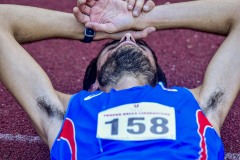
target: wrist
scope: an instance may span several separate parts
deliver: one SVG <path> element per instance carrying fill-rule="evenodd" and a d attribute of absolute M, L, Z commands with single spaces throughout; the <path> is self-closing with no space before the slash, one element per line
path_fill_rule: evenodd
<path fill-rule="evenodd" d="M 139 16 L 135 18 L 134 19 L 133 26 L 131 27 L 135 30 L 142 30 L 148 27 L 152 26 L 154 27 L 152 22 L 151 21 L 151 17 L 150 12 L 141 12 Z"/>
<path fill-rule="evenodd" d="M 172 18 L 171 13 L 167 13 L 170 9 L 169 10 L 170 5 L 162 5 L 154 7 L 151 11 L 147 12 L 142 12 L 138 17 L 134 19 L 134 29 L 137 30 L 142 30 L 148 27 L 154 27 L 157 29 L 164 29 L 173 27 L 171 25 Z"/>
<path fill-rule="evenodd" d="M 102 39 L 107 39 L 111 38 L 109 33 L 101 32 L 96 32 L 96 34 L 93 39 L 93 41 L 104 40 Z"/>

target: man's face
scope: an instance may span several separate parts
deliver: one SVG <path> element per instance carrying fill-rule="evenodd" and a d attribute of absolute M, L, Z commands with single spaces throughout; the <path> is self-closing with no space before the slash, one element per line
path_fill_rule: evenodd
<path fill-rule="evenodd" d="M 151 64 L 155 69 L 156 67 L 156 66 L 151 50 L 143 43 L 139 41 L 135 41 L 135 39 L 130 35 L 126 35 L 119 41 L 117 41 L 117 40 L 110 43 L 104 48 L 100 54 L 97 64 L 97 69 L 100 70 L 100 69 L 107 59 L 117 50 L 121 47 L 126 46 L 126 47 L 131 46 L 137 48 L 135 49 L 140 49 L 143 53 L 149 60 Z M 124 40 L 125 36 L 131 36 L 131 39 L 128 38 L 128 37 L 125 39 Z M 131 33 L 126 33 L 129 34 Z"/>
<path fill-rule="evenodd" d="M 144 44 L 134 40 L 131 34 L 127 33 L 120 41 L 115 41 L 104 48 L 99 57 L 97 65 L 98 75 L 98 81 L 101 87 L 116 84 L 121 77 L 126 76 L 130 76 L 142 80 L 147 84 L 151 84 L 155 77 L 156 65 L 152 53 Z"/>

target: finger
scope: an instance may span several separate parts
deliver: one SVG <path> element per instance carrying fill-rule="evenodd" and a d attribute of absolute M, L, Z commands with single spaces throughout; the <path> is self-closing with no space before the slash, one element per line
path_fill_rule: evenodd
<path fill-rule="evenodd" d="M 77 2 L 77 6 L 79 9 L 81 5 L 86 4 L 86 0 L 78 0 Z"/>
<path fill-rule="evenodd" d="M 85 24 L 85 27 L 90 28 L 96 31 L 109 33 L 113 33 L 115 31 L 115 27 L 110 23 L 101 24 L 99 23 L 93 22 L 89 22 Z"/>
<path fill-rule="evenodd" d="M 94 0 L 86 0 L 86 5 L 90 7 L 95 6 L 93 5 L 97 2 Z"/>
<path fill-rule="evenodd" d="M 146 28 L 142 31 L 132 31 L 132 33 L 131 33 L 135 39 L 139 39 L 146 38 L 152 33 L 157 30 L 156 29 L 155 27 L 148 27 Z"/>
<path fill-rule="evenodd" d="M 139 16 L 139 15 L 141 12 L 144 4 L 144 0 L 137 0 L 135 4 L 133 12 L 133 16 L 135 17 Z"/>
<path fill-rule="evenodd" d="M 128 8 L 130 11 L 134 9 L 133 8 L 135 4 L 136 0 L 128 0 Z"/>
<path fill-rule="evenodd" d="M 79 8 L 75 7 L 73 9 L 73 13 L 77 21 L 81 23 L 85 23 L 84 24 L 90 21 L 90 17 L 80 12 Z"/>
<path fill-rule="evenodd" d="M 144 5 L 143 10 L 144 12 L 148 12 L 152 10 L 155 6 L 155 4 L 152 0 L 148 0 Z"/>
<path fill-rule="evenodd" d="M 77 4 L 82 4 L 86 3 L 86 0 L 77 0 Z"/>
<path fill-rule="evenodd" d="M 79 6 L 80 12 L 82 12 L 83 14 L 90 15 L 91 9 L 89 6 L 85 5 L 81 5 Z"/>
<path fill-rule="evenodd" d="M 93 5 L 97 2 L 94 0 L 78 0 L 77 3 L 78 8 L 80 4 L 81 5 L 84 4 L 90 7 L 95 6 Z"/>

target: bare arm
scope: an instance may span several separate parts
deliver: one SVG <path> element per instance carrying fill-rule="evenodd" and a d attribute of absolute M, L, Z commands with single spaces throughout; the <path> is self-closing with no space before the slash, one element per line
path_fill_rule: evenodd
<path fill-rule="evenodd" d="M 1 26 L 5 25 L 5 27 L 8 27 L 16 39 L 20 43 L 29 42 L 43 39 L 60 37 L 64 38 L 79 39 L 83 39 L 83 26 L 75 20 L 71 14 L 64 13 L 62 12 L 43 9 L 33 7 L 14 5 L 5 5 L 1 4 L 0 7 L 1 22 L 5 22 Z"/>
<path fill-rule="evenodd" d="M 218 1 L 213 0 L 211 1 L 198 1 L 179 3 L 155 7 L 149 14 L 143 14 L 141 18 L 136 20 L 137 25 L 140 21 L 143 22 L 141 27 L 155 26 L 157 29 L 176 28 L 186 28 L 227 35 L 227 37 L 212 59 L 205 74 L 203 84 L 197 88 L 192 90 L 201 107 L 216 130 L 220 133 L 220 129 L 240 89 L 240 73 L 238 69 L 240 65 L 240 22 L 239 13 L 240 1 L 238 0 L 234 0 L 230 1 L 226 0 Z M 138 25 L 136 29 L 140 29 Z"/>
<path fill-rule="evenodd" d="M 47 75 L 42 69 L 26 51 L 22 47 L 19 43 L 27 42 L 49 38 L 57 37 L 77 39 L 82 39 L 83 35 L 83 26 L 76 21 L 73 15 L 66 13 L 24 6 L 8 5 L 0 5 L 0 22 L 1 20 L 0 29 L 0 79 L 3 83 L 14 96 L 28 114 L 32 121 L 38 133 L 41 137 L 50 147 L 60 128 L 64 113 L 65 112 L 66 100 L 68 96 L 55 91 Z"/>
<path fill-rule="evenodd" d="M 70 96 L 59 92 L 55 91 L 48 77 L 44 71 L 24 49 L 19 43 L 30 42 L 45 39 L 58 37 L 63 38 L 77 39 L 81 40 L 84 36 L 83 33 L 84 27 L 81 23 L 77 22 L 75 18 L 72 14 L 32 7 L 13 5 L 0 5 L 0 79 L 3 83 L 18 101 L 29 116 L 41 138 L 51 147 L 59 131 Z M 120 39 L 124 33 L 123 31 L 115 34 L 110 34 L 97 32 L 93 40 L 107 39 L 105 38 Z M 146 36 L 149 34 L 146 30 L 142 32 L 134 32 L 135 35 L 141 37 Z"/>

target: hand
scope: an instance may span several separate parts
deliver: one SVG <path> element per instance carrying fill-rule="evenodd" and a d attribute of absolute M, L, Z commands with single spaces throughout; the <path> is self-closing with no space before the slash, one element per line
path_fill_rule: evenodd
<path fill-rule="evenodd" d="M 142 0 L 126 0 L 128 3 L 127 7 L 129 11 L 133 11 L 133 16 L 135 17 L 139 16 L 139 15 L 142 11 L 147 12 L 148 12 L 154 8 L 155 7 L 155 3 L 151 0 L 147 0 L 147 1 L 148 2 L 144 3 L 146 1 Z M 90 2 L 91 6 L 93 5 L 95 0 L 80 0 L 76 1 L 78 2 L 78 7 L 81 4 L 85 4 L 87 1 Z"/>
<path fill-rule="evenodd" d="M 129 30 L 134 28 L 134 18 L 131 13 L 127 8 L 127 3 L 126 1 L 116 0 L 102 0 L 98 1 L 92 0 L 81 0 L 81 2 L 78 2 L 78 7 L 73 8 L 73 12 L 78 22 L 86 24 L 85 25 L 85 26 L 93 29 L 96 31 L 100 31 L 110 33 L 115 33 L 120 31 Z M 149 6 L 150 10 L 155 6 L 153 2 L 149 1 L 145 4 L 152 4 L 154 5 Z"/>
<path fill-rule="evenodd" d="M 147 12 L 153 9 L 155 6 L 154 2 L 152 0 L 148 0 L 144 5 L 144 0 L 127 0 L 128 4 L 128 10 L 132 11 L 133 9 L 133 16 L 135 17 L 139 16 L 139 15 L 142 11 Z"/>

